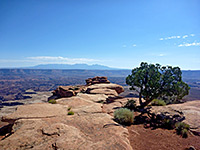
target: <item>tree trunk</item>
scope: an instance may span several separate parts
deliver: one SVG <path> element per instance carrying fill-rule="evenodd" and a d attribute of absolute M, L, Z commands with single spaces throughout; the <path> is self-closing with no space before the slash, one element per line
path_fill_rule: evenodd
<path fill-rule="evenodd" d="M 140 106 L 143 104 L 142 99 L 142 95 L 140 90 L 139 96 L 139 100 Z"/>
<path fill-rule="evenodd" d="M 143 108 L 149 104 L 150 103 L 151 103 L 153 99 L 148 99 L 150 100 L 146 100 L 144 103 L 140 104 L 141 108 Z"/>

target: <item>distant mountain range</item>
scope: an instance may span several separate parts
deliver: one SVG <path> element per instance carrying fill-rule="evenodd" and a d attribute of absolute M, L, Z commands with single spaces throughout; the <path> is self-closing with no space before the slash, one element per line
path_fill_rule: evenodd
<path fill-rule="evenodd" d="M 73 65 L 67 64 L 42 64 L 35 66 L 31 67 L 27 67 L 24 69 L 77 69 L 92 70 L 115 70 L 118 68 L 111 68 L 103 65 L 93 64 L 95 65 L 79 64 L 71 64 Z"/>

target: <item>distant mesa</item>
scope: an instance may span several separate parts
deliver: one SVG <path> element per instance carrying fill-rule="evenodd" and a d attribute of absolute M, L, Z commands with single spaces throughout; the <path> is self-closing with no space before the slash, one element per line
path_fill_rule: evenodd
<path fill-rule="evenodd" d="M 92 65 L 82 64 L 41 64 L 36 66 L 30 67 L 25 68 L 28 69 L 78 69 L 93 70 L 115 70 L 118 68 L 111 68 L 107 66 L 96 64 Z"/>

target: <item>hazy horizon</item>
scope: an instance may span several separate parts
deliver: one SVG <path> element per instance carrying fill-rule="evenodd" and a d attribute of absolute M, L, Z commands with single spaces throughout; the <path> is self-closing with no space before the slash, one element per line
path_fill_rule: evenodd
<path fill-rule="evenodd" d="M 58 0 L 60 1 L 48 0 L 42 0 L 38 1 L 32 0 L 12 0 L 8 1 L 0 0 L 0 49 L 1 53 L 0 58 L 0 68 L 28 67 L 43 64 L 89 64 L 87 65 L 97 64 L 107 66 L 113 68 L 128 69 L 132 69 L 139 66 L 141 62 L 156 63 L 163 65 L 179 66 L 183 70 L 200 70 L 200 20 L 199 16 L 200 12 L 199 8 L 200 4 L 200 0 L 170 0 L 166 1 L 154 0 L 150 1 L 122 0 L 117 1 L 111 0 L 94 1 L 88 0 L 83 1 L 79 0 L 74 1 Z"/>

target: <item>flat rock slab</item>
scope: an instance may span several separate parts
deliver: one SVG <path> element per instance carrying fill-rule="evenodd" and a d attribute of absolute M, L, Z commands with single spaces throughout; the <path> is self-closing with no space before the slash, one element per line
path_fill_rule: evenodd
<path fill-rule="evenodd" d="M 153 106 L 151 110 L 151 112 L 157 113 L 164 112 L 168 112 L 170 115 L 183 114 L 185 117 L 184 123 L 185 122 L 190 125 L 191 131 L 197 132 L 195 133 L 199 135 L 200 135 L 200 101 L 189 101 L 191 102 L 187 102 L 180 104 L 175 104 L 164 106 Z"/>
<path fill-rule="evenodd" d="M 197 101 L 192 101 L 181 104 L 169 105 L 169 107 L 173 108 L 175 110 L 182 111 L 186 119 L 185 122 L 189 124 L 191 128 L 191 130 L 195 132 L 199 135 L 200 135 L 200 102 L 199 100 Z"/>
<path fill-rule="evenodd" d="M 9 115 L 2 117 L 2 121 L 6 121 L 11 123 L 11 122 L 19 119 L 23 119 L 40 118 L 53 117 L 58 116 L 67 115 L 68 112 L 66 107 L 63 106 L 58 104 L 38 103 L 40 104 L 35 104 L 25 105 L 19 106 L 15 112 Z"/>
<path fill-rule="evenodd" d="M 111 116 L 107 114 L 103 113 L 94 113 L 80 116 L 76 115 L 72 116 L 61 116 L 49 118 L 31 119 L 20 119 L 15 122 L 13 128 L 13 134 L 1 141 L 0 142 L 0 149 L 50 149 L 48 150 L 61 149 L 74 150 L 76 149 L 83 150 L 87 149 L 92 150 L 133 150 L 128 139 L 128 130 L 117 124 L 113 121 Z"/>
<path fill-rule="evenodd" d="M 111 84 L 96 84 L 89 86 L 88 87 L 86 91 L 88 92 L 95 89 L 110 89 L 114 90 L 119 94 L 123 92 L 124 92 L 124 88 L 122 86 L 115 84 L 109 83 Z"/>
<path fill-rule="evenodd" d="M 70 107 L 75 108 L 80 106 L 84 106 L 92 104 L 95 102 L 96 103 L 101 102 L 105 102 L 108 97 L 109 96 L 107 96 L 103 94 L 87 94 L 79 93 L 77 96 L 68 98 L 64 98 L 58 99 L 56 100 L 58 104 L 67 105 Z"/>
<path fill-rule="evenodd" d="M 89 93 L 90 94 L 102 94 L 109 95 L 118 96 L 118 94 L 115 90 L 109 89 L 92 89 L 94 90 L 90 90 Z"/>

